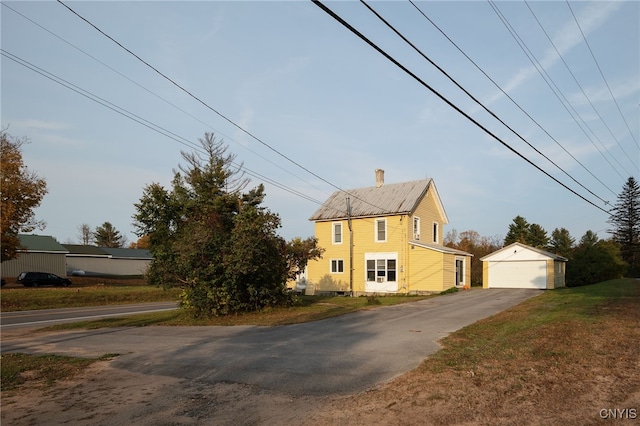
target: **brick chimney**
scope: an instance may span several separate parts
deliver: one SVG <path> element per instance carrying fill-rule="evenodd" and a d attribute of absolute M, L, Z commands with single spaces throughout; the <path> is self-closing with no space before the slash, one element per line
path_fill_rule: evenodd
<path fill-rule="evenodd" d="M 376 182 L 376 187 L 378 188 L 384 185 L 384 170 L 382 169 L 377 169 L 375 170 Z"/>

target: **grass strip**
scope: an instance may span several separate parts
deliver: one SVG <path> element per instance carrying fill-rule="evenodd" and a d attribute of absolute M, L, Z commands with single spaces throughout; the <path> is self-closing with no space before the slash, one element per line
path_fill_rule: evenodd
<path fill-rule="evenodd" d="M 49 354 L 43 355 L 32 355 L 21 353 L 9 353 L 0 355 L 0 372 L 1 378 L 0 387 L 3 392 L 14 390 L 22 386 L 31 386 L 42 385 L 46 387 L 51 386 L 60 380 L 71 378 L 82 371 L 87 367 L 97 361 L 110 359 L 118 355 L 116 354 L 106 354 L 97 359 L 91 359 L 54 355 Z"/>

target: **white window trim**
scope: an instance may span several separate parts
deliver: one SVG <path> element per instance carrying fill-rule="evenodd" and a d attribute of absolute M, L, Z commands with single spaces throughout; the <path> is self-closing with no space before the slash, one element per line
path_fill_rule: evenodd
<path fill-rule="evenodd" d="M 339 245 L 343 244 L 344 239 L 344 235 L 342 222 L 334 222 L 332 223 L 331 232 L 332 232 L 331 237 L 332 244 L 337 245 Z M 340 227 L 340 242 L 336 242 L 335 238 L 336 234 L 335 229 L 338 224 Z"/>
<path fill-rule="evenodd" d="M 375 219 L 374 224 L 374 241 L 377 242 L 386 242 L 387 240 L 387 220 L 386 218 L 384 219 Z M 385 238 L 382 240 L 378 239 L 378 226 L 379 222 L 383 222 L 384 224 L 384 234 Z"/>
<path fill-rule="evenodd" d="M 330 273 L 333 274 L 343 274 L 344 272 L 344 259 L 338 258 L 334 258 L 336 259 L 330 259 L 329 265 L 330 267 Z M 337 270 L 338 262 L 342 262 L 343 267 L 341 272 Z M 336 263 L 336 271 L 333 270 L 333 265 L 335 261 Z"/>
<path fill-rule="evenodd" d="M 432 242 L 438 244 L 439 242 L 439 235 L 440 233 L 439 224 L 438 222 L 434 222 L 432 223 L 432 227 L 433 237 Z"/>
<path fill-rule="evenodd" d="M 384 282 L 395 283 L 399 282 L 400 268 L 398 261 L 398 252 L 380 252 L 378 253 L 365 253 L 364 258 L 364 278 L 365 282 L 372 282 L 368 281 L 367 272 L 367 261 L 370 260 L 376 261 L 379 260 L 385 260 L 385 262 L 389 260 L 394 260 L 396 263 L 396 270 L 395 268 L 396 276 L 396 281 L 389 281 L 385 280 Z"/>
<path fill-rule="evenodd" d="M 412 221 L 413 229 L 413 239 L 416 240 L 420 240 L 421 228 L 420 217 L 416 216 L 413 216 L 413 223 Z M 417 231 L 416 228 L 416 221 L 417 223 Z"/>

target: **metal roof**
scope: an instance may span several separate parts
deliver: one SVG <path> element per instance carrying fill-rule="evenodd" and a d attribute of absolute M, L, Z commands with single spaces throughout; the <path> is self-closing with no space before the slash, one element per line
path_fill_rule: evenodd
<path fill-rule="evenodd" d="M 64 245 L 68 250 L 70 255 L 94 256 L 101 256 L 106 257 L 110 255 L 104 251 L 100 248 L 96 246 L 87 245 L 65 244 Z"/>
<path fill-rule="evenodd" d="M 59 243 L 51 236 L 30 235 L 26 234 L 19 234 L 18 238 L 22 247 L 20 251 L 35 252 L 53 252 L 66 253 L 69 251 L 64 246 Z"/>
<path fill-rule="evenodd" d="M 413 240 L 408 242 L 409 244 L 428 249 L 433 250 L 444 253 L 460 255 L 469 256 L 473 257 L 474 255 L 470 253 L 460 250 L 445 246 L 433 243 L 426 243 L 421 241 Z"/>
<path fill-rule="evenodd" d="M 395 215 L 400 214 L 409 214 L 414 211 L 420 201 L 424 197 L 432 182 L 431 179 L 392 184 L 385 184 L 379 187 L 375 186 L 334 192 L 320 208 L 310 217 L 310 221 L 318 221 L 344 219 L 348 217 L 346 199 L 350 198 L 351 218 Z"/>
<path fill-rule="evenodd" d="M 564 257 L 539 248 L 533 247 L 519 242 L 515 242 L 511 244 L 493 252 L 479 259 L 482 261 L 491 260 L 489 259 L 498 253 L 505 251 L 510 250 L 514 247 L 518 246 L 525 249 L 532 251 L 549 258 L 556 260 L 567 262 L 569 260 Z"/>

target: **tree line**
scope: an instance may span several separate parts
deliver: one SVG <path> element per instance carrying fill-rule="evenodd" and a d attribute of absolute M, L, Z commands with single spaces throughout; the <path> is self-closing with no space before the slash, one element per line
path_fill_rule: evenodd
<path fill-rule="evenodd" d="M 175 171 L 170 189 L 156 183 L 148 184 L 135 208 L 133 223 L 139 240 L 130 247 L 147 248 L 154 256 L 146 275 L 150 284 L 167 287 L 182 287 L 181 306 L 194 316 L 225 315 L 294 303 L 294 296 L 287 290 L 286 283 L 303 271 L 309 261 L 321 257 L 323 252 L 314 237 L 285 240 L 276 233 L 281 226 L 280 217 L 263 205 L 266 196 L 263 184 L 247 189 L 250 182 L 225 145 L 210 133 L 205 133 L 196 152 L 181 152 L 184 163 Z M 509 226 L 504 240 L 498 237 L 484 237 L 472 230 L 459 233 L 454 229 L 447 234 L 444 244 L 475 255 L 471 273 L 473 285 L 482 282 L 482 266 L 478 259 L 516 241 L 553 252 L 569 259 L 567 270 L 568 285 L 587 284 L 619 276 L 627 272 L 636 276 L 640 273 L 640 190 L 633 176 L 626 183 L 611 213 L 611 238 L 604 240 L 589 230 L 577 243 L 565 228 L 556 228 L 549 237 L 541 225 L 528 223 L 524 217 L 518 215 Z M 2 261 L 15 258 L 19 249 L 18 234 L 44 228 L 44 222 L 35 219 L 33 212 L 47 192 L 46 181 L 29 170 L 22 162 L 21 147 L 28 140 L 12 138 L 3 129 L 1 136 L 0 192 L 2 196 L 1 233 Z M 83 244 L 93 243 L 109 247 L 123 247 L 127 241 L 108 221 L 93 231 L 86 223 L 79 227 Z"/>
<path fill-rule="evenodd" d="M 640 186 L 634 178 L 630 176 L 612 209 L 608 222 L 612 226 L 608 231 L 610 238 L 601 240 L 595 231 L 589 230 L 576 242 L 566 228 L 555 228 L 549 236 L 544 228 L 538 224 L 528 222 L 523 216 L 517 215 L 508 226 L 504 241 L 499 237 L 483 237 L 473 230 L 458 233 L 455 229 L 446 234 L 445 245 L 473 254 L 471 273 L 472 285 L 480 285 L 482 281 L 482 263 L 479 259 L 505 246 L 518 242 L 556 254 L 568 259 L 566 274 L 566 282 L 568 286 L 586 285 L 626 275 L 636 277 L 640 276 Z"/>

